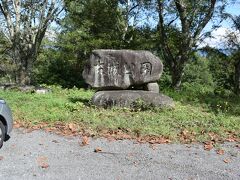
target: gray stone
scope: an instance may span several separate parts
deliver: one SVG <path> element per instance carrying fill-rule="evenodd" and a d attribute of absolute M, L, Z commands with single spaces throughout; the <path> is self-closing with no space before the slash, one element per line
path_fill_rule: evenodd
<path fill-rule="evenodd" d="M 52 92 L 51 89 L 45 88 L 36 88 L 34 92 L 37 94 L 47 94 Z"/>
<path fill-rule="evenodd" d="M 169 97 L 162 94 L 147 91 L 143 91 L 137 90 L 136 91 L 132 90 L 116 90 L 114 91 L 99 91 L 93 96 L 92 101 L 94 105 L 107 108 L 108 107 L 118 106 L 119 107 L 130 107 L 136 102 L 140 100 L 141 101 L 145 104 L 147 105 L 151 105 L 157 107 L 174 107 L 174 103 L 172 99 Z"/>
<path fill-rule="evenodd" d="M 154 93 L 159 93 L 159 87 L 158 83 L 148 83 L 146 86 L 147 91 L 156 92 Z"/>
<path fill-rule="evenodd" d="M 150 82 L 155 82 L 160 79 L 163 69 L 162 63 L 159 58 L 152 54 L 151 52 L 147 51 L 120 50 L 94 50 L 88 62 L 85 67 L 82 75 L 86 82 L 94 88 L 102 90 L 117 89 L 127 89 L 131 86 L 137 86 L 146 84 Z"/>

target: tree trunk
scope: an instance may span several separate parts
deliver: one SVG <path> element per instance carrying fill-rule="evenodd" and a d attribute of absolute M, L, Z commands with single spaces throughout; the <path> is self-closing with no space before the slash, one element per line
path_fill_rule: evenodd
<path fill-rule="evenodd" d="M 31 75 L 33 66 L 32 65 L 34 60 L 32 59 L 35 57 L 20 57 L 22 58 L 18 61 L 21 62 L 18 69 L 16 73 L 16 83 L 20 85 L 30 85 L 31 83 Z"/>
<path fill-rule="evenodd" d="M 235 65 L 235 93 L 238 95 L 240 95 L 240 61 L 239 59 Z"/>
<path fill-rule="evenodd" d="M 172 69 L 171 75 L 172 81 L 172 87 L 176 90 L 180 90 L 182 77 L 183 75 L 183 68 L 176 66 L 173 68 Z"/>
<path fill-rule="evenodd" d="M 17 84 L 22 85 L 30 85 L 31 83 L 31 74 L 24 69 L 25 68 L 20 68 L 17 73 L 17 78 L 16 76 L 17 82 Z"/>

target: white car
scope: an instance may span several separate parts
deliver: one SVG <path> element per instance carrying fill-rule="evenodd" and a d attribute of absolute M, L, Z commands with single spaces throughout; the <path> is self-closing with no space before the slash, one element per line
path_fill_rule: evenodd
<path fill-rule="evenodd" d="M 11 109 L 10 109 L 5 100 L 1 99 L 0 100 L 0 149 L 2 146 L 4 141 L 6 140 L 10 137 L 9 135 L 12 130 L 13 125 L 13 121 Z"/>

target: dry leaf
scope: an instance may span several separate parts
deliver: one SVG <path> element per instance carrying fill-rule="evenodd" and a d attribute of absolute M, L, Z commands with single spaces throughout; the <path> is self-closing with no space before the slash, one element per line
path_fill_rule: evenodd
<path fill-rule="evenodd" d="M 0 160 L 3 160 L 5 158 L 2 156 L 0 156 Z"/>
<path fill-rule="evenodd" d="M 49 167 L 49 164 L 45 163 L 44 163 L 40 166 L 45 169 Z"/>
<path fill-rule="evenodd" d="M 56 140 L 52 140 L 52 142 L 56 143 L 60 143 Z"/>
<path fill-rule="evenodd" d="M 225 163 L 229 163 L 231 161 L 229 159 L 225 159 L 223 160 Z"/>
<path fill-rule="evenodd" d="M 183 136 L 187 136 L 189 132 L 187 131 L 189 130 L 183 130 L 182 133 Z"/>
<path fill-rule="evenodd" d="M 37 161 L 38 165 L 42 168 L 48 168 L 49 166 L 48 162 L 48 158 L 44 156 L 39 156 L 37 159 Z"/>
<path fill-rule="evenodd" d="M 217 151 L 217 154 L 222 155 L 225 153 L 224 150 L 221 149 Z"/>
<path fill-rule="evenodd" d="M 99 147 L 98 147 L 94 149 L 94 152 L 98 153 L 96 152 L 102 152 L 102 149 Z"/>
<path fill-rule="evenodd" d="M 70 123 L 69 125 L 68 123 L 68 127 L 73 133 L 78 131 L 76 130 L 78 129 L 76 124 Z"/>
<path fill-rule="evenodd" d="M 14 122 L 14 128 L 20 128 L 21 126 L 22 125 L 18 122 Z"/>
<path fill-rule="evenodd" d="M 236 140 L 236 139 L 231 137 L 227 139 L 226 140 L 226 141 L 231 142 L 235 142 Z"/>
<path fill-rule="evenodd" d="M 34 126 L 33 125 L 32 130 L 39 130 L 41 128 L 38 126 Z"/>
<path fill-rule="evenodd" d="M 204 150 L 210 151 L 213 147 L 213 143 L 211 142 L 206 142 L 204 146 Z"/>
<path fill-rule="evenodd" d="M 81 146 L 84 146 L 89 145 L 89 140 L 87 136 L 83 136 L 82 138 L 82 142 Z"/>

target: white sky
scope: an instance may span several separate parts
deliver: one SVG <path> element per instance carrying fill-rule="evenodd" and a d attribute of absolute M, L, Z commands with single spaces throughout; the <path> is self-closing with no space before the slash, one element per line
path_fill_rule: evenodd
<path fill-rule="evenodd" d="M 200 44 L 200 47 L 207 45 L 211 46 L 209 47 L 221 48 L 226 45 L 226 39 L 223 37 L 225 37 L 230 33 L 235 33 L 239 40 L 240 42 L 240 32 L 233 28 L 233 24 L 230 20 L 227 20 L 223 21 L 220 28 L 216 29 L 212 32 L 212 38 L 206 38 L 203 43 Z M 235 16 L 239 16 L 240 14 L 240 1 L 238 0 L 236 0 L 234 4 L 227 7 L 226 11 L 231 14 Z M 206 28 L 208 28 L 207 26 Z"/>

